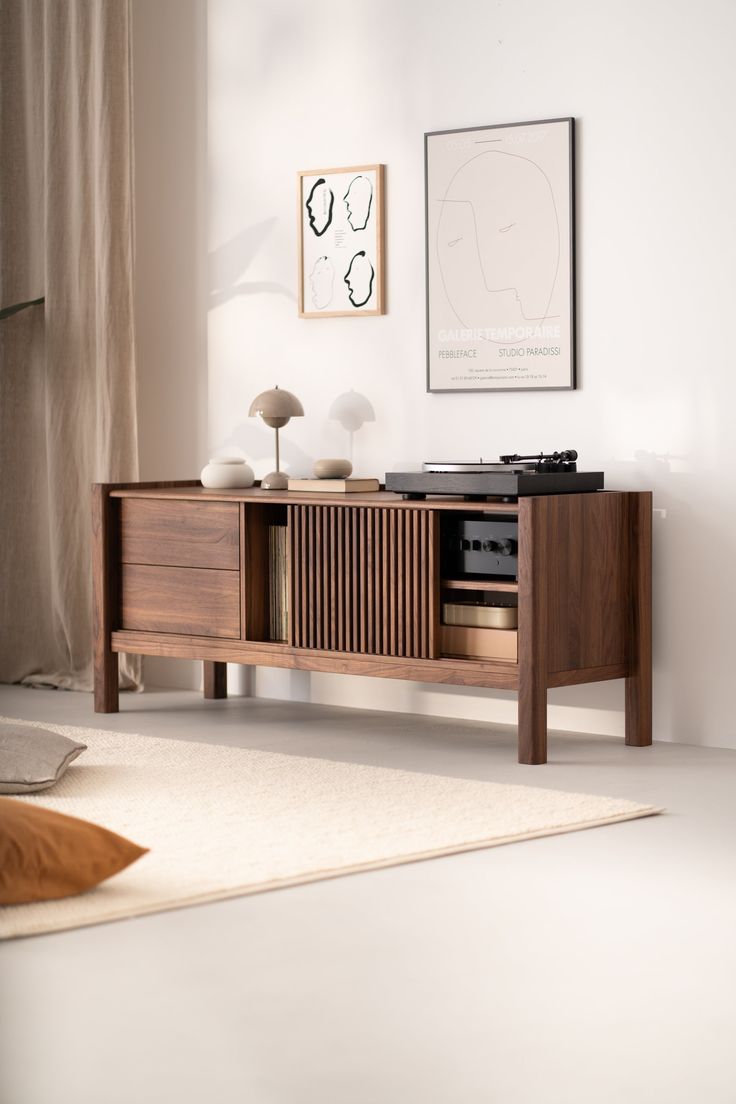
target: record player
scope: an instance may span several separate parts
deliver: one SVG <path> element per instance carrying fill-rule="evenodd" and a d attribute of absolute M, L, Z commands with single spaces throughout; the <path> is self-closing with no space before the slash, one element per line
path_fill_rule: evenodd
<path fill-rule="evenodd" d="M 578 454 L 574 449 L 560 452 L 501 456 L 498 462 L 461 463 L 437 461 L 426 461 L 419 472 L 386 472 L 385 483 L 386 490 L 401 494 L 406 499 L 423 499 L 430 495 L 443 495 L 458 496 L 470 501 L 491 498 L 514 499 L 521 496 L 589 492 L 604 489 L 604 472 L 578 472 L 577 465 Z"/>

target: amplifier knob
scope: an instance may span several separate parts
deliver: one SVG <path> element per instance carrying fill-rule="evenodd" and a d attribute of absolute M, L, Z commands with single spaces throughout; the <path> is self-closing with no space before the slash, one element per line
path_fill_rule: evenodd
<path fill-rule="evenodd" d="M 502 556 L 510 556 L 516 554 L 516 541 L 507 538 L 497 541 L 497 553 Z"/>

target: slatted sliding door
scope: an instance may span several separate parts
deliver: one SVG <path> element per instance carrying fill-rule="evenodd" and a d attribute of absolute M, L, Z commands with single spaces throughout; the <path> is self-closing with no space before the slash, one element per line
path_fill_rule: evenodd
<path fill-rule="evenodd" d="M 339 506 L 289 505 L 289 518 L 291 577 L 291 642 L 295 647 L 413 658 L 434 658 L 437 653 L 437 515 L 429 510 Z"/>

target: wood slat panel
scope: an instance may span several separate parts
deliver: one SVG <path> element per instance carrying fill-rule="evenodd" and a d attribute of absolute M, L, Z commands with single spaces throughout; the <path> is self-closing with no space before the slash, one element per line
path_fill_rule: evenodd
<path fill-rule="evenodd" d="M 324 647 L 323 640 L 323 617 L 324 613 L 323 598 L 323 548 L 322 525 L 324 510 L 317 507 L 313 507 L 312 521 L 314 537 L 314 568 L 313 579 L 315 590 L 315 628 L 314 632 L 315 640 L 315 646 L 320 649 Z"/>
<path fill-rule="evenodd" d="M 300 643 L 303 648 L 308 646 L 307 628 L 309 620 L 309 604 L 308 591 L 309 577 L 304 568 L 308 558 L 307 518 L 306 511 L 298 510 L 300 534 L 300 558 L 298 562 L 300 566 L 299 570 L 300 574 L 299 584 L 301 597 L 300 602 L 301 607 L 302 623 L 300 634 Z"/>
<path fill-rule="evenodd" d="M 366 652 L 366 624 L 367 618 L 366 597 L 366 545 L 365 522 L 365 512 L 362 508 L 357 511 L 358 517 L 359 535 L 358 539 L 359 557 L 359 605 L 360 611 L 359 652 Z"/>
<path fill-rule="evenodd" d="M 147 565 L 124 564 L 122 568 L 121 603 L 121 625 L 124 630 L 176 633 L 221 638 L 236 639 L 240 637 L 240 600 L 238 572 L 191 568 L 176 568 Z"/>
<path fill-rule="evenodd" d="M 440 559 L 439 545 L 440 537 L 440 523 L 438 514 L 434 512 L 427 515 L 428 519 L 427 573 L 429 594 L 428 611 L 428 650 L 429 658 L 435 659 L 439 653 L 440 599 L 439 577 Z"/>
<path fill-rule="evenodd" d="M 391 589 L 391 574 L 388 570 L 388 551 L 391 547 L 391 534 L 388 530 L 388 510 L 381 510 L 381 571 L 383 580 L 381 588 L 381 651 L 383 656 L 391 656 L 391 642 L 390 619 L 388 615 L 388 603 L 390 603 Z"/>
<path fill-rule="evenodd" d="M 294 626 L 291 638 L 295 645 L 320 650 L 425 659 L 436 652 L 437 584 L 430 575 L 437 561 L 434 515 L 426 512 L 401 512 L 379 508 L 308 505 L 291 507 L 291 589 Z"/>
<path fill-rule="evenodd" d="M 295 565 L 301 561 L 300 531 L 297 514 L 294 507 L 290 505 L 287 514 L 289 553 L 289 583 L 290 605 L 289 630 L 289 641 L 292 646 L 300 646 L 301 619 L 301 592 L 299 586 L 299 572 L 295 571 Z"/>
<path fill-rule="evenodd" d="M 360 606 L 359 583 L 359 569 L 360 553 L 358 537 L 358 509 L 351 509 L 350 513 L 351 537 L 351 561 L 352 613 L 351 628 L 352 638 L 351 651 L 360 652 Z"/>
<path fill-rule="evenodd" d="M 420 656 L 427 659 L 429 654 L 428 636 L 429 610 L 428 575 L 426 570 L 428 546 L 428 514 L 418 515 L 420 530 L 420 553 L 422 560 L 419 573 L 420 583 L 419 606 L 422 613 L 421 625 Z"/>
<path fill-rule="evenodd" d="M 329 558 L 327 562 L 329 589 L 329 607 L 328 611 L 329 621 L 328 647 L 332 650 L 337 650 L 337 591 L 336 558 L 336 529 L 337 523 L 335 507 L 329 507 Z"/>
<path fill-rule="evenodd" d="M 347 513 L 344 509 L 339 515 L 338 534 L 338 555 L 337 568 L 339 575 L 338 591 L 339 595 L 338 603 L 339 609 L 338 646 L 338 651 L 350 651 L 350 631 L 351 601 L 349 570 L 350 556 L 349 529 Z"/>
<path fill-rule="evenodd" d="M 239 505 L 235 503 L 183 501 L 126 498 L 121 501 L 121 562 L 167 566 L 192 567 L 238 570 L 240 536 Z"/>
<path fill-rule="evenodd" d="M 366 564 L 367 589 L 366 598 L 366 651 L 371 654 L 375 654 L 378 649 L 374 648 L 375 628 L 374 584 L 376 584 L 374 554 L 374 539 L 373 524 L 375 511 L 370 510 L 361 511 L 365 518 L 365 543 L 364 556 Z"/>
<path fill-rule="evenodd" d="M 398 514 L 394 511 L 389 511 L 388 516 L 387 536 L 388 550 L 388 578 L 386 586 L 388 603 L 388 639 L 387 654 L 396 657 L 398 653 L 397 644 L 397 625 L 396 592 L 395 588 L 396 582 L 397 556 L 396 531 L 396 518 Z"/>
<path fill-rule="evenodd" d="M 307 646 L 312 648 L 316 646 L 315 622 L 316 618 L 315 593 L 315 584 L 314 580 L 316 563 L 315 556 L 314 507 L 308 506 L 305 511 L 306 515 L 306 534 L 308 546 L 307 560 L 308 570 L 306 585 L 308 616 L 307 629 Z"/>
<path fill-rule="evenodd" d="M 419 581 L 421 548 L 419 538 L 419 515 L 413 511 L 410 515 L 410 549 L 412 569 L 411 574 L 411 619 L 412 633 L 411 638 L 412 650 L 411 655 L 421 656 L 421 626 L 422 612 L 419 599 L 420 589 Z"/>
<path fill-rule="evenodd" d="M 406 655 L 405 646 L 405 591 L 404 587 L 405 573 L 404 550 L 404 540 L 406 513 L 402 512 L 397 516 L 396 525 L 396 538 L 397 558 L 396 571 L 397 575 L 395 587 L 396 595 L 397 625 L 397 654 L 402 657 Z"/>

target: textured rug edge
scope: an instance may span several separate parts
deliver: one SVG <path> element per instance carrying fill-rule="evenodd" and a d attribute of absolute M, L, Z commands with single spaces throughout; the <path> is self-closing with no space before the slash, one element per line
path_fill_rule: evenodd
<path fill-rule="evenodd" d="M 30 930 L 4 930 L 0 923 L 0 941 L 4 941 L 75 930 L 226 900 L 279 890 L 341 877 L 480 850 L 484 850 L 519 842 L 575 832 L 662 814 L 665 810 L 661 807 L 641 805 L 635 809 L 595 820 L 569 824 L 492 839 L 485 839 L 333 869 L 319 870 L 295 877 L 239 886 L 173 899 L 169 901 L 136 908 L 127 908 L 101 917 L 78 920 L 73 923 L 60 922 L 34 925 Z M 24 905 L 5 907 L 22 910 Z"/>

